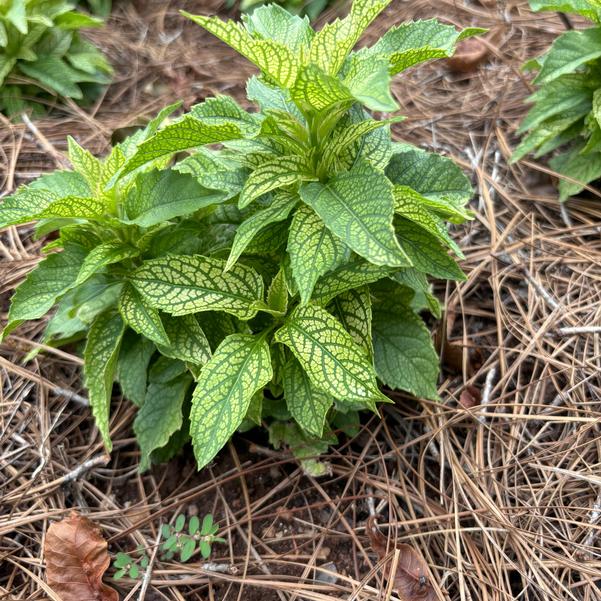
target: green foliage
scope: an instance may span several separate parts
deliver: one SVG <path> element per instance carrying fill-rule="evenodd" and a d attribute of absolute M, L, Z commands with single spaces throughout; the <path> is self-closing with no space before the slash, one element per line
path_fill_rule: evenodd
<path fill-rule="evenodd" d="M 316 19 L 328 6 L 334 4 L 334 0 L 275 0 L 280 4 L 289 12 L 296 15 L 306 16 L 312 21 Z M 240 0 L 239 7 L 241 11 L 251 13 L 258 7 L 269 3 L 265 0 Z M 237 4 L 235 0 L 228 0 L 226 6 L 230 8 Z"/>
<path fill-rule="evenodd" d="M 210 98 L 161 128 L 172 107 L 101 161 L 70 140 L 69 155 L 74 169 L 45 176 L 18 191 L 0 206 L 1 226 L 39 220 L 38 231 L 60 230 L 59 238 L 47 249 L 48 255 L 16 291 L 5 334 L 25 320 L 38 318 L 58 304 L 43 341 L 51 345 L 86 337 L 85 372 L 91 405 L 106 446 L 110 447 L 110 401 L 113 379 L 139 408 L 133 427 L 140 445 L 142 469 L 167 458 L 191 440 L 199 468 L 210 462 L 236 430 L 265 425 L 275 446 L 288 445 L 309 474 L 324 474 L 328 468 L 316 458 L 342 432 L 357 432 L 359 410 L 377 411 L 377 404 L 388 400 L 379 387 L 383 384 L 436 400 L 438 361 L 420 311 L 427 309 L 439 317 L 441 308 L 430 290 L 427 275 L 451 280 L 465 277 L 452 255 L 463 256 L 447 231 L 447 222 L 460 223 L 472 216 L 465 206 L 472 193 L 468 179 L 449 159 L 391 140 L 390 124 L 401 119 L 377 120 L 366 109 L 396 107 L 390 91 L 391 75 L 417 63 L 452 53 L 457 39 L 475 33 L 426 20 L 396 27 L 373 47 L 352 51 L 364 30 L 387 4 L 387 0 L 356 0 L 349 15 L 315 32 L 306 20 L 273 6 L 259 8 L 241 24 L 207 17 L 191 17 L 248 57 L 262 72 L 248 82 L 248 94 L 260 110 L 248 113 L 229 97 Z"/>
<path fill-rule="evenodd" d="M 593 21 L 596 25 L 580 31 L 570 30 L 559 36 L 543 56 L 529 62 L 526 66 L 539 72 L 533 82 L 539 87 L 527 100 L 534 104 L 518 130 L 524 137 L 512 156 L 514 163 L 530 153 L 537 157 L 562 149 L 550 161 L 550 166 L 559 173 L 567 177 L 559 182 L 559 197 L 562 202 L 582 191 L 587 184 L 601 177 L 601 3 L 596 0 L 575 0 L 553 1 L 530 0 L 532 9 L 575 13 Z"/>
<path fill-rule="evenodd" d="M 175 558 L 182 563 L 187 563 L 198 550 L 203 559 L 208 559 L 211 554 L 211 547 L 215 542 L 224 543 L 225 539 L 216 536 L 219 527 L 213 522 L 212 514 L 205 515 L 201 522 L 197 516 L 191 516 L 186 525 L 186 517 L 181 514 L 176 516 L 173 524 L 163 524 L 161 528 L 161 538 L 163 542 L 159 545 L 158 560 L 163 561 L 170 561 Z M 126 577 L 137 579 L 143 577 L 150 560 L 148 550 L 139 545 L 133 553 L 118 552 L 111 566 L 116 570 L 112 577 L 117 580 Z"/>
<path fill-rule="evenodd" d="M 102 19 L 75 10 L 75 4 L 65 0 L 3 0 L 0 4 L 0 111 L 13 115 L 30 107 L 39 112 L 43 101 L 52 95 L 81 100 L 96 93 L 100 85 L 109 83 L 112 70 L 108 62 L 96 47 L 80 35 L 80 29 L 102 26 Z"/>

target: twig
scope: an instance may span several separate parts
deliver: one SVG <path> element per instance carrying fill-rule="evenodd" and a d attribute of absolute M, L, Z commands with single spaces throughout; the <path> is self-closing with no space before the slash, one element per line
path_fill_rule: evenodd
<path fill-rule="evenodd" d="M 87 471 L 98 466 L 106 466 L 110 460 L 110 456 L 104 453 L 93 457 L 86 461 L 63 477 L 63 484 L 69 483 L 78 479 Z"/>
<path fill-rule="evenodd" d="M 200 565 L 200 569 L 207 571 L 235 575 L 239 572 L 238 568 L 234 565 L 223 563 L 208 562 Z"/>
<path fill-rule="evenodd" d="M 157 554 L 160 542 L 161 536 L 161 529 L 159 528 L 157 536 L 154 544 L 152 553 L 147 567 L 143 578 L 138 599 L 140 601 L 144 601 L 149 584 L 151 579 L 153 568 Z"/>
<path fill-rule="evenodd" d="M 67 160 L 59 151 L 58 152 L 48 140 L 39 130 L 35 124 L 30 120 L 26 113 L 22 113 L 21 117 L 25 125 L 34 136 L 44 151 L 48 153 L 55 161 L 57 165 L 62 168 L 70 166 Z"/>
<path fill-rule="evenodd" d="M 577 334 L 594 334 L 601 333 L 601 326 L 582 326 L 580 327 L 561 327 L 556 330 L 556 334 L 566 336 Z"/>

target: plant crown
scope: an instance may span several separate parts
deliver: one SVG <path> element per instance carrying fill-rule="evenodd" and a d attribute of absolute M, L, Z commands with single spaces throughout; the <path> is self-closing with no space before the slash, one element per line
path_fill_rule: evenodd
<path fill-rule="evenodd" d="M 99 85 L 110 82 L 111 67 L 99 50 L 91 43 L 80 36 L 80 29 L 102 26 L 103 20 L 75 10 L 75 3 L 64 0 L 0 0 L 0 111 L 12 115 L 30 107 L 40 113 L 42 105 L 34 100 L 54 95 L 80 100 L 95 93 Z"/>
<path fill-rule="evenodd" d="M 560 148 L 564 149 L 549 161 L 551 168 L 570 179 L 562 179 L 559 184 L 560 201 L 564 201 L 583 190 L 586 184 L 601 177 L 601 0 L 530 0 L 530 7 L 536 11 L 549 11 L 570 12 L 585 17 L 596 24 L 592 27 L 580 31 L 570 30 L 559 36 L 544 55 L 525 64 L 524 68 L 539 71 L 533 82 L 539 87 L 527 100 L 534 104 L 521 124 L 518 133 L 526 134 L 512 156 L 512 162 L 516 162 L 532 151 L 537 158 Z"/>
<path fill-rule="evenodd" d="M 139 409 L 133 426 L 142 452 L 141 469 L 166 458 L 191 438 L 199 468 L 211 461 L 236 430 L 267 424 L 273 445 L 289 444 L 308 470 L 318 474 L 325 466 L 312 459 L 336 440 L 334 431 L 356 432 L 357 412 L 387 401 L 378 383 L 430 399 L 437 399 L 438 358 L 419 312 L 426 309 L 438 317 L 441 310 L 426 277 L 460 280 L 465 277 L 448 250 L 462 257 L 444 222 L 460 223 L 472 216 L 465 206 L 472 193 L 468 179 L 451 160 L 407 144 L 391 142 L 390 124 L 400 119 L 375 120 L 366 110 L 393 111 L 398 107 L 389 89 L 392 76 L 418 63 L 452 54 L 457 41 L 481 30 L 457 31 L 434 20 L 411 22 L 392 28 L 373 46 L 352 51 L 362 33 L 390 0 L 355 0 L 349 15 L 314 32 L 308 20 L 289 14 L 276 4 L 258 9 L 242 23 L 189 15 L 193 20 L 235 48 L 261 69 L 247 84 L 248 97 L 261 108 L 249 113 L 228 96 L 209 98 L 178 119 L 159 127 L 175 107 L 169 107 L 148 126 L 100 160 L 69 140 L 69 156 L 74 169 L 46 175 L 7 198 L 0 209 L 0 226 L 38 220 L 37 235 L 59 230 L 61 236 L 46 247 L 47 256 L 14 293 L 5 335 L 23 321 L 40 318 L 58 304 L 44 336 L 46 345 L 86 338 L 84 374 L 91 407 L 107 448 L 111 449 L 109 410 L 113 378 Z"/>

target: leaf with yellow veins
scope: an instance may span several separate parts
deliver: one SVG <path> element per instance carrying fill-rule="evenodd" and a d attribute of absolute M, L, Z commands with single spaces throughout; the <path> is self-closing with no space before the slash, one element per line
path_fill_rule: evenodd
<path fill-rule="evenodd" d="M 270 381 L 273 376 L 269 346 L 264 336 L 257 336 L 246 334 L 234 334 L 226 337 L 216 350 L 212 358 L 202 369 L 193 394 L 190 418 L 190 433 L 199 470 L 211 461 L 240 425 L 247 413 L 253 395 Z"/>
<path fill-rule="evenodd" d="M 95 319 L 89 331 L 84 353 L 84 368 L 85 384 L 89 392 L 89 401 L 98 429 L 102 436 L 106 448 L 109 452 L 113 448 L 109 432 L 109 420 L 112 386 L 115 375 L 120 346 L 125 327 L 124 323 L 119 314 L 108 312 L 100 315 Z"/>
<path fill-rule="evenodd" d="M 216 17 L 196 16 L 181 10 L 181 13 L 220 39 L 254 64 L 280 86 L 287 88 L 293 84 L 297 76 L 299 64 L 297 58 L 293 52 L 283 44 L 273 40 L 265 39 L 255 39 L 242 24 L 231 20 L 224 21 Z"/>
<path fill-rule="evenodd" d="M 283 327 L 276 332 L 274 339 L 290 348 L 315 386 L 331 394 L 343 405 L 353 408 L 360 406 L 374 410 L 376 402 L 386 401 L 386 397 L 378 389 L 374 367 L 365 350 L 358 346 L 339 321 L 321 307 L 313 305 L 298 306 L 288 319 Z"/>
<path fill-rule="evenodd" d="M 263 300 L 264 285 L 261 277 L 253 268 L 239 264 L 233 265 L 228 272 L 224 274 L 225 262 L 221 260 L 197 255 L 174 255 L 146 261 L 130 275 L 130 280 L 145 300 L 152 306 L 173 315 L 184 315 L 205 311 L 220 310 L 231 314 L 241 319 L 251 319 L 258 312 L 252 304 Z"/>

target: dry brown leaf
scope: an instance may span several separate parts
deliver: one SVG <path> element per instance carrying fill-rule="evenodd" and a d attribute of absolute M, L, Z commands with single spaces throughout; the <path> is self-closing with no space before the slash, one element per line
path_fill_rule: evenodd
<path fill-rule="evenodd" d="M 46 577 L 48 585 L 61 597 L 62 601 L 119 601 L 118 591 L 102 583 L 102 578 L 110 562 L 107 543 L 98 527 L 88 519 L 73 512 L 69 517 L 50 525 L 46 535 L 44 549 L 46 564 Z"/>
<path fill-rule="evenodd" d="M 447 66 L 452 71 L 466 73 L 476 70 L 480 64 L 484 62 L 488 57 L 490 53 L 490 48 L 479 39 L 474 37 L 463 40 L 457 45 L 457 49 L 455 53 L 451 58 L 447 59 Z"/>
<path fill-rule="evenodd" d="M 481 395 L 480 390 L 476 387 L 472 385 L 467 385 L 461 393 L 460 395 L 459 402 L 463 407 L 468 409 L 480 404 L 481 402 Z"/>
<path fill-rule="evenodd" d="M 411 546 L 403 543 L 397 543 L 396 548 L 399 552 L 397 567 L 393 579 L 393 588 L 402 601 L 437 601 L 437 596 L 429 577 L 427 564 L 421 555 Z M 387 553 L 387 539 L 379 530 L 374 516 L 370 516 L 367 522 L 367 532 L 372 548 L 381 560 L 391 555 L 392 548 Z M 385 578 L 390 579 L 391 562 L 389 560 L 384 569 Z"/>

